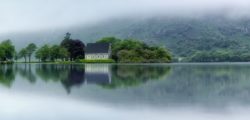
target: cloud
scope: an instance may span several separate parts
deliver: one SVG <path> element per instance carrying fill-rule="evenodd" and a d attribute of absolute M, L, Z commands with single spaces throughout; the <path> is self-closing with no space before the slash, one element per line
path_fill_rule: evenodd
<path fill-rule="evenodd" d="M 127 16 L 134 16 L 138 17 L 146 15 L 152 15 L 161 14 L 159 15 L 190 16 L 203 15 L 209 13 L 222 13 L 228 16 L 234 17 L 249 16 L 250 14 L 250 1 L 248 0 L 182 0 L 59 0 L 0 0 L 0 33 L 8 33 L 16 31 L 38 30 L 45 29 L 51 29 L 75 25 L 82 24 L 91 24 L 95 23 L 112 18 Z"/>

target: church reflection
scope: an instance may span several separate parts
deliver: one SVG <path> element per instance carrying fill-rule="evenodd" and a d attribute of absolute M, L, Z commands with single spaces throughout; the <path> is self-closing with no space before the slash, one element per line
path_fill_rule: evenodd
<path fill-rule="evenodd" d="M 103 85 L 107 84 L 111 84 L 112 80 L 111 81 L 110 65 L 106 64 L 100 64 L 102 65 L 94 64 L 89 64 L 85 65 L 85 84 L 99 84 Z"/>
<path fill-rule="evenodd" d="M 110 69 L 110 65 L 106 64 L 101 65 L 93 64 L 85 64 L 87 65 L 80 66 L 70 65 L 70 67 L 65 69 L 66 70 L 68 70 L 67 74 L 68 75 L 60 80 L 63 85 L 69 94 L 71 92 L 71 88 L 74 87 L 80 87 L 86 85 L 92 85 L 90 84 L 97 85 L 103 85 L 110 84 L 111 82 Z"/>

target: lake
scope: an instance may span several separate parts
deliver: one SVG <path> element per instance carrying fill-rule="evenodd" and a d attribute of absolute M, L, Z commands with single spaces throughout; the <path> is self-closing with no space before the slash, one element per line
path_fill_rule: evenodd
<path fill-rule="evenodd" d="M 0 66 L 0 119 L 5 120 L 104 120 L 203 120 L 248 120 L 250 116 L 250 63 L 214 63 L 186 64 L 181 64 L 101 64 L 76 64 L 68 65 L 46 64 L 24 64 L 4 65 Z"/>

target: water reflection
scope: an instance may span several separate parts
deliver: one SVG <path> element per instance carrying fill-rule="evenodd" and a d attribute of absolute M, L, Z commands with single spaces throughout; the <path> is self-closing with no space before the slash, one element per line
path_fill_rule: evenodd
<path fill-rule="evenodd" d="M 175 102 L 177 100 L 181 103 L 186 102 L 184 103 L 206 104 L 209 106 L 226 106 L 232 103 L 236 104 L 239 103 L 245 103 L 249 104 L 250 100 L 250 64 L 216 64 L 202 65 L 196 64 L 198 65 L 176 65 L 173 69 L 172 75 L 166 80 L 164 84 L 157 86 L 159 90 L 164 90 L 166 94 L 170 94 L 179 98 L 174 98 Z"/>
<path fill-rule="evenodd" d="M 106 64 L 100 64 L 102 65 L 94 64 L 89 64 L 85 65 L 85 84 L 98 84 L 102 85 L 111 84 L 112 79 L 111 78 L 111 73 L 110 69 L 111 71 L 110 65 Z"/>
<path fill-rule="evenodd" d="M 35 83 L 37 78 L 36 77 L 36 76 L 31 69 L 31 65 L 29 64 L 30 65 L 23 64 L 25 65 L 17 65 L 19 66 L 15 65 L 14 67 L 16 68 L 14 68 L 16 72 L 18 72 L 22 77 L 23 78 L 26 80 L 27 80 L 31 83 Z"/>
<path fill-rule="evenodd" d="M 121 87 L 128 87 L 137 86 L 151 80 L 159 80 L 164 77 L 167 76 L 170 70 L 170 67 L 151 66 L 135 65 L 121 65 L 99 64 L 73 65 L 44 64 L 14 64 L 16 65 L 0 66 L 0 82 L 6 86 L 11 87 L 12 83 L 16 80 L 15 77 L 19 75 L 21 76 L 22 80 L 26 80 L 33 84 L 35 84 L 38 79 L 48 83 L 49 82 L 54 82 L 61 83 L 64 87 L 69 94 L 73 87 L 80 87 L 86 85 L 97 85 L 103 88 L 113 89 Z"/>
<path fill-rule="evenodd" d="M 9 65 L 5 65 L 7 66 L 0 66 L 0 83 L 4 85 L 4 86 L 11 87 L 11 86 L 15 79 L 15 72 L 13 68 L 13 66 Z"/>
<path fill-rule="evenodd" d="M 14 64 L 16 65 L 0 66 L 0 83 L 7 88 L 15 88 L 15 86 L 21 86 L 18 88 L 28 88 L 32 86 L 45 91 L 54 92 L 62 89 L 63 93 L 69 95 L 80 98 L 88 99 L 106 103 L 128 105 L 141 105 L 164 106 L 173 106 L 194 105 L 225 108 L 230 104 L 244 104 L 249 105 L 250 99 L 250 64 L 184 64 L 168 65 L 164 64 L 152 65 L 121 65 L 99 64 L 60 65 L 52 64 Z M 27 81 L 30 85 L 22 86 L 22 81 Z M 46 85 L 50 87 L 45 89 Z"/>
<path fill-rule="evenodd" d="M 181 64 L 133 65 L 114 65 L 106 64 L 66 65 L 44 64 L 20 64 L 0 66 L 0 101 L 0 119 L 7 120 L 19 120 L 21 115 L 23 119 L 28 120 L 41 119 L 52 120 L 83 119 L 106 120 L 115 119 L 123 120 L 130 119 L 143 120 L 152 118 L 157 120 L 168 119 L 183 120 L 181 119 L 194 120 L 207 120 L 211 119 L 220 120 L 245 120 L 249 118 L 250 102 L 250 63 L 223 64 Z"/>
<path fill-rule="evenodd" d="M 112 66 L 112 80 L 111 84 L 106 85 L 105 87 L 112 88 L 122 87 L 127 86 L 136 86 L 143 83 L 146 83 L 147 81 L 158 80 L 166 79 L 170 72 L 170 68 L 169 66 L 153 65 L 119 65 L 117 66 Z"/>

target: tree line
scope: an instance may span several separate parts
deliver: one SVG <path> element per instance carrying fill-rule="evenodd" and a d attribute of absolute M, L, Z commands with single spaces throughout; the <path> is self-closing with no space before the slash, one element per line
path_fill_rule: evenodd
<path fill-rule="evenodd" d="M 198 51 L 193 55 L 187 58 L 186 61 L 197 62 L 245 62 L 250 61 L 250 56 L 249 52 L 245 51 L 247 52 L 240 52 L 229 50 L 217 50 L 213 51 Z"/>
<path fill-rule="evenodd" d="M 66 33 L 66 35 L 62 41 L 60 45 L 52 45 L 52 46 L 47 44 L 43 45 L 39 49 L 35 43 L 31 43 L 27 45 L 27 46 L 23 48 L 18 52 L 17 53 L 15 47 L 12 43 L 11 40 L 6 40 L 1 42 L 0 45 L 0 63 L 11 63 L 14 61 L 12 60 L 24 59 L 25 62 L 31 62 L 32 56 L 34 55 L 36 59 L 37 59 L 41 62 L 54 61 L 60 60 L 64 61 L 68 60 L 73 61 L 77 59 L 83 59 L 84 57 L 84 50 L 85 46 L 83 42 L 81 40 L 77 40 L 71 39 L 71 35 L 70 33 Z"/>
<path fill-rule="evenodd" d="M 116 62 L 125 63 L 161 63 L 170 62 L 172 58 L 171 55 L 167 49 L 163 47 L 156 46 L 152 46 L 148 45 L 145 43 L 137 40 L 131 39 L 124 39 L 124 40 L 113 37 L 106 37 L 96 42 L 101 43 L 110 43 L 113 45 L 111 46 L 112 52 L 112 60 L 113 58 Z"/>
<path fill-rule="evenodd" d="M 24 59 L 24 62 L 32 62 L 32 55 L 40 62 L 45 62 L 66 61 L 74 61 L 84 59 L 85 51 L 85 44 L 81 40 L 75 39 L 71 39 L 71 33 L 66 33 L 65 37 L 59 45 L 52 45 L 46 44 L 38 48 L 34 42 L 29 44 L 18 52 L 15 52 L 15 47 L 10 40 L 3 41 L 0 45 L 0 61 L 11 61 L 20 59 Z M 150 46 L 140 41 L 132 39 L 124 39 L 124 40 L 113 37 L 106 37 L 97 41 L 97 43 L 111 43 L 112 59 L 118 62 L 128 63 L 143 62 L 143 63 L 150 62 L 171 62 L 171 56 L 169 52 L 165 48 L 156 46 Z"/>
<path fill-rule="evenodd" d="M 55 61 L 59 60 L 64 61 L 68 60 L 73 61 L 77 59 L 83 59 L 84 57 L 84 47 L 85 47 L 84 43 L 80 40 L 74 40 L 70 38 L 71 34 L 70 33 L 66 33 L 66 35 L 62 41 L 60 45 L 51 45 L 53 46 L 46 44 L 44 45 L 39 48 L 38 49 L 34 43 L 29 44 L 27 47 L 26 47 L 22 49 L 21 50 L 18 55 L 19 55 L 19 58 L 24 58 L 25 62 L 26 62 L 27 57 L 29 58 L 29 62 L 31 62 L 31 58 L 32 54 L 35 54 L 35 58 L 39 60 L 39 62 Z"/>

